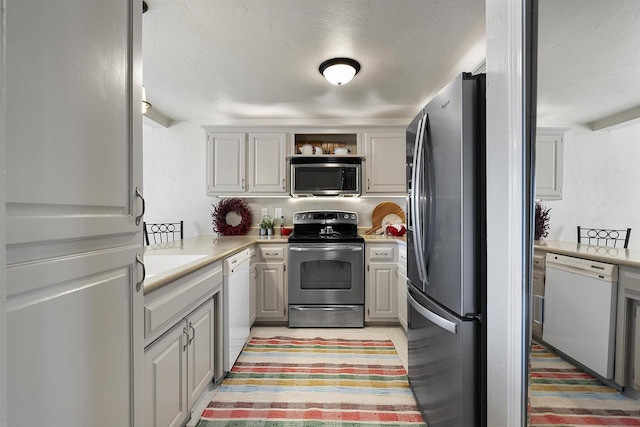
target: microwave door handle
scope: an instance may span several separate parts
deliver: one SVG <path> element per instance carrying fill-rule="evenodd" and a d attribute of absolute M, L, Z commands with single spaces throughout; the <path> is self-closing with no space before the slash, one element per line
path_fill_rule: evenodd
<path fill-rule="evenodd" d="M 346 172 L 344 168 L 341 168 L 341 183 L 340 187 L 344 192 L 345 188 L 345 174 Z"/>

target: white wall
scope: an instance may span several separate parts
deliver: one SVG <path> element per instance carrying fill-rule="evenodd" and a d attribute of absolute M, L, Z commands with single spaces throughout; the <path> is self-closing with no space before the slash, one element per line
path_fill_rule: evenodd
<path fill-rule="evenodd" d="M 633 228 L 629 244 L 629 249 L 640 249 L 640 171 L 640 124 L 609 131 L 593 131 L 581 126 L 573 126 L 564 136 L 564 155 L 563 200 L 542 202 L 546 207 L 550 208 L 550 227 L 547 239 L 576 242 L 576 226 L 603 228 Z"/>
<path fill-rule="evenodd" d="M 213 205 L 219 203 L 220 199 L 205 195 L 206 171 L 206 159 L 205 132 L 197 123 L 182 122 L 173 124 L 168 128 L 152 128 L 145 125 L 143 138 L 144 152 L 144 195 L 146 203 L 145 222 L 162 222 L 185 221 L 185 237 L 213 234 L 211 214 Z M 371 226 L 371 214 L 376 205 L 384 201 L 393 201 L 405 209 L 405 197 L 391 198 L 344 198 L 296 199 L 290 198 L 245 198 L 253 215 L 253 224 L 257 225 L 261 216 L 261 208 L 268 208 L 270 216 L 274 216 L 275 207 L 281 207 L 285 216 L 285 220 L 290 226 L 293 212 L 301 210 L 320 209 L 341 209 L 359 212 L 359 226 Z"/>

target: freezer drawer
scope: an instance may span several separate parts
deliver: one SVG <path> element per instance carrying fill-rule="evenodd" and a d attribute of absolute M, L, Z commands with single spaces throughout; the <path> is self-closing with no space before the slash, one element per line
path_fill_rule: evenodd
<path fill-rule="evenodd" d="M 480 427 L 478 411 L 479 394 L 478 389 L 479 378 L 477 352 L 477 334 L 479 329 L 477 321 L 464 321 L 445 312 L 410 285 L 409 289 L 408 340 L 408 378 L 417 402 L 430 427 Z"/>

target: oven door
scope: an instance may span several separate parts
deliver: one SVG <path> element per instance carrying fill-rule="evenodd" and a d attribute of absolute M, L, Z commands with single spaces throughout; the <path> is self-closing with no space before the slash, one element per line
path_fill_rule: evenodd
<path fill-rule="evenodd" d="M 364 243 L 300 243 L 298 244 L 289 244 L 289 304 L 364 304 Z"/>

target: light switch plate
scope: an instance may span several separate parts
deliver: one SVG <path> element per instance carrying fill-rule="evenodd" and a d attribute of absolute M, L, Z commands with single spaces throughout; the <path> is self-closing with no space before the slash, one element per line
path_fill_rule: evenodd
<path fill-rule="evenodd" d="M 281 218 L 282 216 L 282 208 L 275 208 L 275 217 L 277 218 Z"/>
<path fill-rule="evenodd" d="M 261 211 L 261 216 L 263 217 L 268 215 L 268 208 L 262 208 Z"/>

